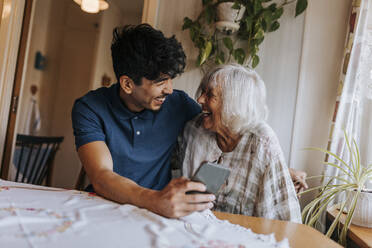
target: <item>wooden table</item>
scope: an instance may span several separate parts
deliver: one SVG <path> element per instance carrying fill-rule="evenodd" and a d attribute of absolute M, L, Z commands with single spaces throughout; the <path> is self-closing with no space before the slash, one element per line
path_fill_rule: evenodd
<path fill-rule="evenodd" d="M 214 212 L 217 218 L 224 220 L 227 220 L 234 224 L 238 224 L 244 227 L 249 228 L 254 232 L 263 234 L 267 234 L 274 233 L 277 240 L 281 240 L 284 238 L 288 238 L 291 247 L 308 248 L 315 248 L 313 247 L 322 248 L 340 248 L 341 246 L 321 233 L 315 229 L 305 225 L 285 221 L 273 220 L 255 217 L 241 215 L 231 214 L 219 212 Z"/>
<path fill-rule="evenodd" d="M 355 225 L 351 224 L 349 228 L 347 236 L 348 240 L 348 247 L 349 247 L 372 248 L 372 228 L 368 228 Z M 327 212 L 327 219 L 331 222 L 334 220 L 339 211 L 336 207 L 331 207 Z M 341 218 L 341 222 L 343 223 L 345 217 L 344 213 Z"/>

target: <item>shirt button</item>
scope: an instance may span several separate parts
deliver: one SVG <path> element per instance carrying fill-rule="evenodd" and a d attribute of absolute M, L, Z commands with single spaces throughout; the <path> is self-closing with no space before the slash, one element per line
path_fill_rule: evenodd
<path fill-rule="evenodd" d="M 140 135 L 140 131 L 137 131 L 136 134 L 139 135 Z"/>

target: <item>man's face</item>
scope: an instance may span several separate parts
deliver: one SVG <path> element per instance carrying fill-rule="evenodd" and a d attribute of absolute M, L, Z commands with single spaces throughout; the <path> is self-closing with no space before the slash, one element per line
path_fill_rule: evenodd
<path fill-rule="evenodd" d="M 158 111 L 165 100 L 168 94 L 172 94 L 173 90 L 171 78 L 167 75 L 161 75 L 158 79 L 154 80 L 149 80 L 145 78 L 142 78 L 142 85 L 133 85 L 133 88 L 131 96 L 132 109 L 131 110 L 137 112 L 147 109 L 155 111 Z"/>

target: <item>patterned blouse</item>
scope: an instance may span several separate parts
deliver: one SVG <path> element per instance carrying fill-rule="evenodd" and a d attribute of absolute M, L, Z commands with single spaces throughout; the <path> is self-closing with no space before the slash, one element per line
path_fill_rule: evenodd
<path fill-rule="evenodd" d="M 190 179 L 202 163 L 207 162 L 221 161 L 220 164 L 230 168 L 231 172 L 226 182 L 220 189 L 216 195 L 216 201 L 214 210 L 219 211 L 252 216 L 291 221 L 301 223 L 301 216 L 299 203 L 295 191 L 279 142 L 273 130 L 265 123 L 260 124 L 253 132 L 245 132 L 238 144 L 232 152 L 222 152 L 217 144 L 215 133 L 205 130 L 200 123 L 200 115 L 195 118 L 186 124 L 182 139 L 180 141 L 180 158 L 182 162 L 182 175 Z"/>

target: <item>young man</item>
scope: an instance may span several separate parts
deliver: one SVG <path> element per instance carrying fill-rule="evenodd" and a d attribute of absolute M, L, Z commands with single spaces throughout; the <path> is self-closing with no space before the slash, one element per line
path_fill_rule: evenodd
<path fill-rule="evenodd" d="M 114 30 L 113 42 L 111 47 L 113 64 L 118 83 L 108 88 L 101 88 L 90 92 L 75 102 L 72 112 L 72 118 L 76 145 L 80 159 L 92 184 L 95 191 L 100 195 L 117 202 L 132 204 L 149 210 L 167 217 L 179 217 L 187 215 L 192 212 L 212 208 L 216 196 L 209 194 L 186 194 L 187 191 L 206 191 L 204 184 L 189 181 L 185 178 L 171 179 L 170 157 L 178 136 L 187 121 L 191 119 L 200 112 L 200 107 L 182 91 L 172 90 L 172 79 L 183 72 L 185 65 L 185 56 L 181 44 L 173 37 L 167 38 L 159 31 L 146 24 L 142 24 L 138 26 L 127 26 L 122 29 Z"/>

